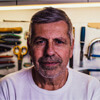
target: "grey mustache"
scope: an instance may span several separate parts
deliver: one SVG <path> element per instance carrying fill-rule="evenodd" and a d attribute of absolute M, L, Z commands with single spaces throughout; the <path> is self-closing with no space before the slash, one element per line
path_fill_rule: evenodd
<path fill-rule="evenodd" d="M 59 57 L 42 57 L 39 59 L 39 63 L 43 63 L 50 62 L 57 62 L 61 63 L 62 61 L 63 60 Z"/>

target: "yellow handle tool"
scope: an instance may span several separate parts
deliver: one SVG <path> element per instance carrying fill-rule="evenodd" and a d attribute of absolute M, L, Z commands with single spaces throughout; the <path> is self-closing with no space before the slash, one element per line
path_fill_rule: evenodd
<path fill-rule="evenodd" d="M 14 27 L 10 28 L 0 28 L 0 33 L 11 33 L 9 32 L 13 33 L 11 32 L 16 33 L 22 32 L 22 28 L 20 27 Z"/>
<path fill-rule="evenodd" d="M 100 23 L 88 23 L 88 25 L 86 26 L 93 28 L 100 29 Z"/>
<path fill-rule="evenodd" d="M 17 54 L 18 60 L 18 69 L 19 71 L 22 67 L 20 66 L 22 66 L 22 62 L 23 56 L 27 54 L 27 47 L 26 46 L 18 47 L 20 46 L 16 46 L 13 48 L 13 52 L 16 56 Z"/>

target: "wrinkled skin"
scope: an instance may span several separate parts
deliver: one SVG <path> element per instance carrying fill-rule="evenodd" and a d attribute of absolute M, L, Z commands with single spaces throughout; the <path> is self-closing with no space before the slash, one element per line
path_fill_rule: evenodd
<path fill-rule="evenodd" d="M 73 42 L 71 46 L 70 44 L 70 40 L 67 34 L 68 30 L 68 25 L 63 21 L 59 21 L 57 22 L 42 24 L 35 24 L 35 33 L 33 37 L 32 43 L 31 46 L 28 42 L 29 52 L 31 56 L 35 66 L 34 67 L 35 69 L 42 77 L 47 78 L 54 78 L 58 77 L 63 74 L 66 74 L 66 67 L 70 58 L 71 58 L 73 50 L 73 46 L 74 44 Z"/>

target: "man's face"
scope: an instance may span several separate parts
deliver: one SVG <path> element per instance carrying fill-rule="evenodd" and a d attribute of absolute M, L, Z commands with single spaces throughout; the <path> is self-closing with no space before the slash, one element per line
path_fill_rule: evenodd
<path fill-rule="evenodd" d="M 73 44 L 71 47 L 70 42 L 70 40 L 67 34 L 68 30 L 68 25 L 63 21 L 59 21 L 57 22 L 42 24 L 35 24 L 35 33 L 33 38 L 31 47 L 30 52 L 30 54 L 33 60 L 35 67 L 35 68 L 39 73 L 41 75 L 46 78 L 53 78 L 60 75 L 61 74 L 66 71 L 66 67 L 68 63 L 69 59 L 72 55 L 73 48 Z"/>

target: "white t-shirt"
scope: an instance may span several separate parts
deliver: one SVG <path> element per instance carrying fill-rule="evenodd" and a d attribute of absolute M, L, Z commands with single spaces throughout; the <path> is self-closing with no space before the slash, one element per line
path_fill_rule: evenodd
<path fill-rule="evenodd" d="M 8 75 L 5 77 L 1 79 L 0 84 L 0 100 L 100 100 L 100 84 L 98 80 L 97 79 L 85 74 L 75 71 L 72 69 L 68 68 L 69 74 L 68 79 L 64 86 L 61 88 L 57 90 L 51 91 L 40 88 L 35 84 L 32 78 L 32 73 L 31 75 L 32 69 L 33 68 L 27 68 L 29 69 L 24 69 L 15 73 Z"/>

